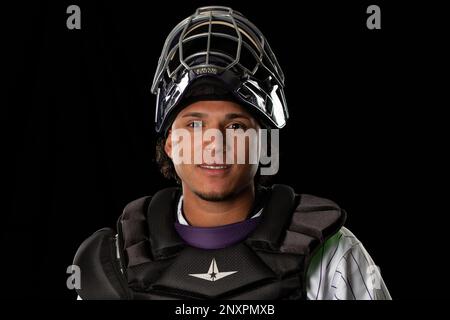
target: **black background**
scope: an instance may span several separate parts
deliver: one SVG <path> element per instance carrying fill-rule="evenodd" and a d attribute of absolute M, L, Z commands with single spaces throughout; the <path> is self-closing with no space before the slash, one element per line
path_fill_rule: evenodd
<path fill-rule="evenodd" d="M 10 297 L 57 298 L 75 299 L 75 292 L 66 289 L 66 269 L 80 243 L 100 227 L 112 227 L 127 202 L 173 184 L 161 177 L 154 162 L 154 99 L 149 90 L 165 37 L 175 25 L 201 5 L 228 5 L 241 12 L 257 25 L 268 39 L 286 75 L 286 93 L 291 119 L 281 135 L 281 167 L 275 182 L 289 184 L 299 192 L 329 197 L 348 211 L 347 227 L 360 239 L 377 264 L 394 299 L 443 297 L 445 276 L 446 195 L 445 172 L 440 166 L 446 145 L 443 141 L 446 120 L 437 114 L 447 106 L 438 97 L 446 86 L 442 50 L 448 38 L 443 35 L 438 14 L 443 9 L 433 4 L 398 3 L 337 1 L 319 2 L 178 1 L 99 2 L 74 0 L 68 1 L 16 3 L 3 6 L 3 76 L 6 81 L 2 112 L 4 174 L 2 232 L 2 286 Z M 366 8 L 371 4 L 381 5 L 382 30 L 368 30 Z M 75 3 L 81 7 L 81 30 L 67 30 L 66 7 Z"/>

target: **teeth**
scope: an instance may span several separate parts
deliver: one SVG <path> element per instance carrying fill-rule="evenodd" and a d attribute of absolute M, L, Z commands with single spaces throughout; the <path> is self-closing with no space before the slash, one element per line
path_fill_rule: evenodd
<path fill-rule="evenodd" d="M 228 167 L 226 166 L 219 166 L 205 165 L 201 165 L 202 168 L 211 169 L 225 169 Z"/>

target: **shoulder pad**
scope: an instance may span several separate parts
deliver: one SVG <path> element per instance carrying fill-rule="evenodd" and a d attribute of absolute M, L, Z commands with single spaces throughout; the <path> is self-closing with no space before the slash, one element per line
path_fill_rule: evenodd
<path fill-rule="evenodd" d="M 346 219 L 346 212 L 335 203 L 333 201 L 323 198 L 306 194 L 301 194 L 299 203 L 293 214 L 291 222 L 286 233 L 285 238 L 281 247 L 281 251 L 289 253 L 310 255 L 330 237 L 340 230 Z"/>
<path fill-rule="evenodd" d="M 176 212 L 176 203 L 181 191 L 179 188 L 167 188 L 157 192 L 153 197 L 148 196 L 140 198 L 129 203 L 125 208 L 118 222 L 118 229 L 120 246 L 123 250 L 123 259 L 127 268 L 151 261 L 165 259 L 173 255 L 186 245 L 184 243 L 178 235 L 174 227 Z"/>
<path fill-rule="evenodd" d="M 82 243 L 76 253 L 73 264 L 79 266 L 81 273 L 81 288 L 76 290 L 79 296 L 83 299 L 127 299 L 129 296 L 127 281 L 121 271 L 119 261 L 117 256 L 115 232 L 111 229 L 107 228 L 103 228 L 94 233 Z"/>

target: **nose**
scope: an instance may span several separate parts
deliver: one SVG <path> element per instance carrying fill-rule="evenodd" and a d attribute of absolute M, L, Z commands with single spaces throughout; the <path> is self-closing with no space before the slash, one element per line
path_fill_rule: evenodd
<path fill-rule="evenodd" d="M 219 126 L 214 126 L 216 127 L 211 127 L 206 130 L 203 134 L 203 144 L 202 142 L 203 149 L 204 159 L 206 155 L 206 162 L 211 163 L 211 162 L 218 163 L 224 163 L 226 154 L 225 151 L 226 147 L 225 134 L 225 130 Z"/>
<path fill-rule="evenodd" d="M 219 128 L 210 128 L 204 133 L 203 142 L 203 146 L 204 150 L 213 151 L 217 153 L 222 153 L 224 149 L 225 139 L 225 135 L 224 131 Z"/>

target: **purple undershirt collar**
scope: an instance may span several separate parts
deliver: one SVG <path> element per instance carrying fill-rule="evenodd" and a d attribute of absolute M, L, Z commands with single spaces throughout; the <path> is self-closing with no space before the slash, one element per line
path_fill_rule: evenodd
<path fill-rule="evenodd" d="M 177 221 L 175 223 L 175 228 L 180 237 L 188 244 L 191 246 L 203 249 L 217 249 L 224 248 L 244 240 L 257 226 L 260 220 L 260 216 L 231 224 L 214 227 L 198 227 L 181 224 Z"/>

